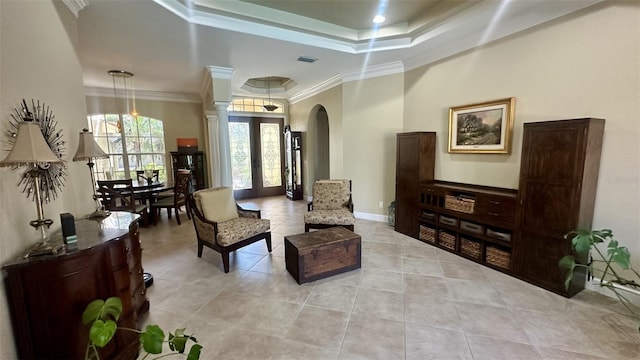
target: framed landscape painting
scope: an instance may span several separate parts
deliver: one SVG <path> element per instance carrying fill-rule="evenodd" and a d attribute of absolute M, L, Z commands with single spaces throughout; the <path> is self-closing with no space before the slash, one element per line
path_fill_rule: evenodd
<path fill-rule="evenodd" d="M 515 98 L 507 98 L 498 100 L 449 108 L 449 136 L 448 153 L 480 153 L 509 154 L 511 149 L 511 140 L 512 136 Z"/>

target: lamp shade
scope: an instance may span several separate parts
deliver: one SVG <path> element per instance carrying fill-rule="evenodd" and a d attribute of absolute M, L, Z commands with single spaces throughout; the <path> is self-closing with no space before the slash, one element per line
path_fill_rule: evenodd
<path fill-rule="evenodd" d="M 73 161 L 89 160 L 93 158 L 104 158 L 109 157 L 100 147 L 96 142 L 91 131 L 90 133 L 86 128 L 81 132 L 79 134 L 79 142 L 77 150 L 75 156 L 73 157 Z"/>
<path fill-rule="evenodd" d="M 63 161 L 56 156 L 47 143 L 42 134 L 40 126 L 36 123 L 23 121 L 19 123 L 17 134 L 13 147 L 7 156 L 0 162 L 0 166 L 6 167 L 9 166 L 18 166 L 31 165 L 35 163 L 59 163 Z"/>

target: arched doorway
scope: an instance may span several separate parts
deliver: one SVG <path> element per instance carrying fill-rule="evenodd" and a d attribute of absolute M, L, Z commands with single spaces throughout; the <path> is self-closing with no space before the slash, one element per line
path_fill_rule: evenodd
<path fill-rule="evenodd" d="M 315 124 L 314 148 L 315 152 L 314 161 L 315 179 L 330 179 L 330 156 L 329 125 L 329 121 L 327 111 L 322 105 L 318 105 L 315 115 L 315 121 L 311 121 Z"/>

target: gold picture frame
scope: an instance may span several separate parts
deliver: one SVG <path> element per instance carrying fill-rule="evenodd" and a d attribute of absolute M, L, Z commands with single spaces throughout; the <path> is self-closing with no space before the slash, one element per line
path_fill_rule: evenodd
<path fill-rule="evenodd" d="M 451 107 L 449 111 L 449 134 L 448 153 L 475 153 L 498 154 L 510 154 L 511 146 L 515 105 L 515 97 L 455 107 Z"/>

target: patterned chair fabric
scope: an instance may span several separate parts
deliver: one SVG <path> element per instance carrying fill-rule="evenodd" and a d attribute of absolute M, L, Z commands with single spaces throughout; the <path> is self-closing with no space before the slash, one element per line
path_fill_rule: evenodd
<path fill-rule="evenodd" d="M 221 253 L 225 273 L 229 273 L 229 253 L 257 241 L 264 239 L 267 244 L 268 251 L 272 252 L 270 226 L 270 220 L 261 218 L 260 210 L 247 210 L 235 204 L 239 217 L 228 220 L 219 222 L 207 220 L 203 214 L 200 194 L 204 192 L 221 190 L 225 188 L 211 188 L 201 190 L 187 196 L 189 205 L 187 209 L 192 212 L 192 218 L 196 232 L 198 243 L 198 257 L 201 257 L 204 245 Z"/>
<path fill-rule="evenodd" d="M 304 214 L 305 232 L 312 228 L 325 228 L 335 226 L 343 226 L 353 231 L 355 220 L 353 213 L 353 207 L 351 193 L 351 181 L 346 179 L 333 179 L 329 180 L 319 180 L 314 183 L 312 192 L 313 196 L 313 202 L 308 205 L 308 212 Z"/>

